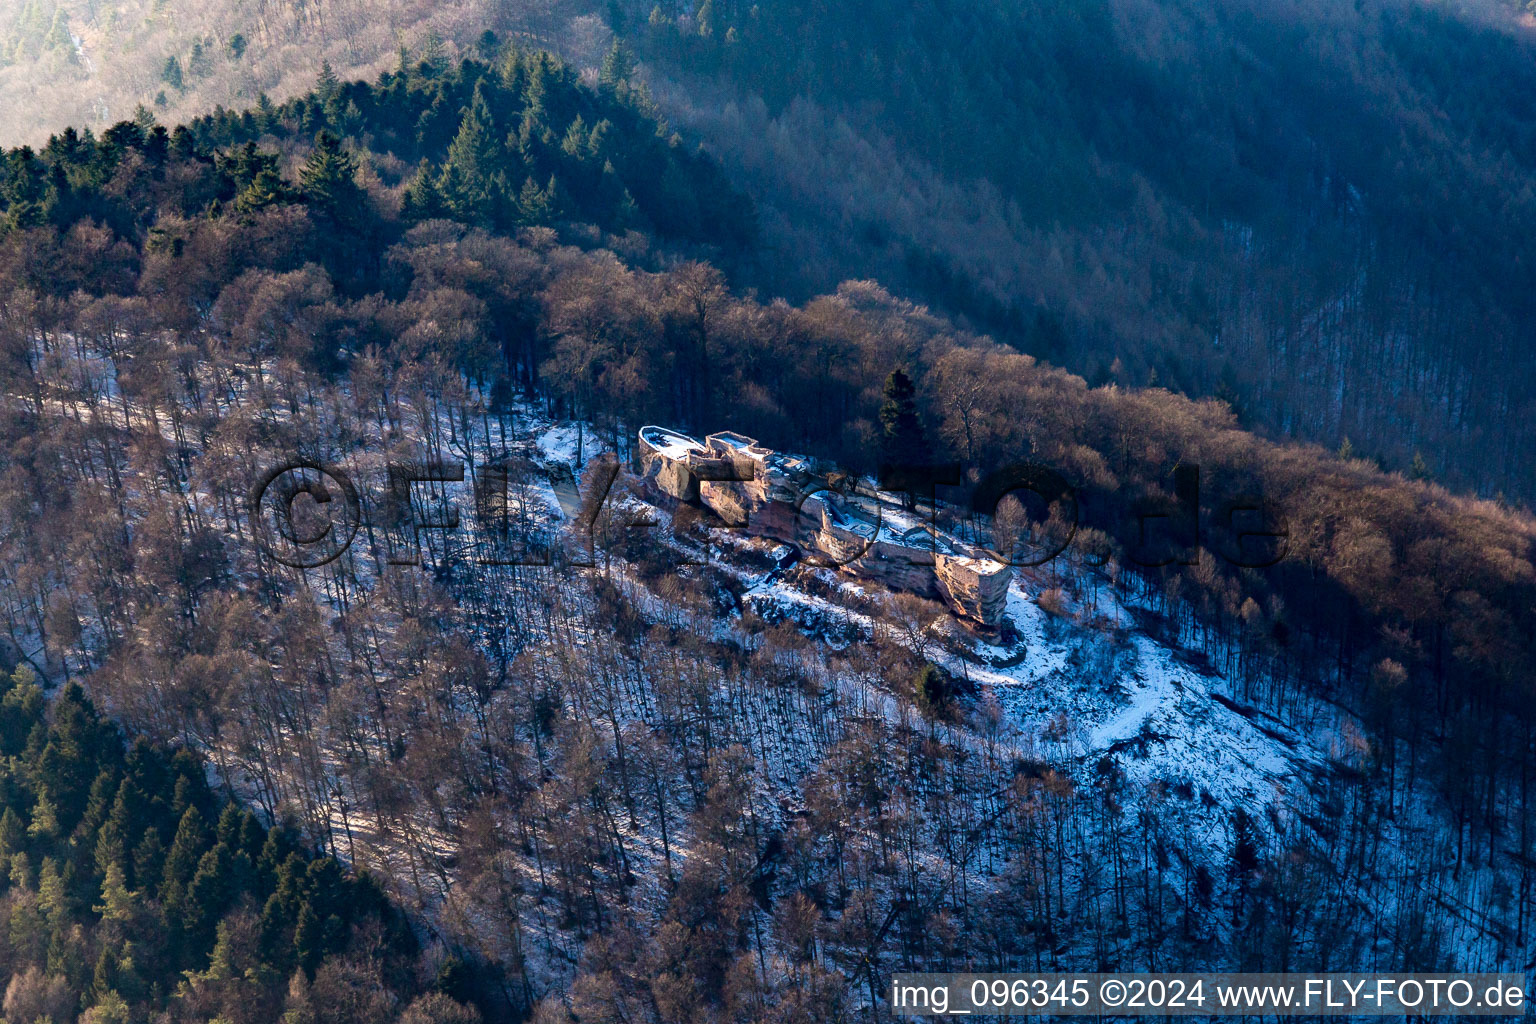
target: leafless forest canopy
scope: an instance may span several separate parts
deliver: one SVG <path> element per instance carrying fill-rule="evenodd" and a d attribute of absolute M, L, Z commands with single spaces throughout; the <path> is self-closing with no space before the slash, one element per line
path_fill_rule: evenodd
<path fill-rule="evenodd" d="M 254 106 L 262 92 L 279 101 L 309 90 L 322 63 L 328 61 L 342 74 L 368 77 L 393 63 L 402 44 L 414 50 L 435 41 L 446 48 L 467 50 L 486 29 L 550 48 L 568 49 L 596 61 L 591 49 L 604 41 L 600 23 L 581 5 L 559 0 L 469 0 L 458 4 L 420 0 L 212 0 L 203 4 L 172 0 L 16 0 L 0 12 L 0 144 L 38 144 L 67 124 L 99 130 L 128 117 L 142 104 L 171 124 L 222 106 L 237 109 Z M 173 58 L 181 74 L 176 80 L 166 74 Z"/>
<path fill-rule="evenodd" d="M 645 76 L 669 117 L 705 140 L 761 205 L 765 232 L 757 267 L 737 282 L 800 301 L 850 278 L 873 277 L 1096 383 L 1160 384 L 1193 396 L 1222 396 L 1251 428 L 1353 449 L 1397 470 L 1416 465 L 1450 485 L 1529 500 L 1531 270 L 1517 243 L 1532 230 L 1532 26 L 1529 14 L 1498 0 L 1453 6 L 1394 0 L 1354 4 L 1098 0 L 1085 4 L 834 6 L 736 0 L 417 4 L 395 2 L 101 3 L 25 0 L 0 27 L 0 100 L 10 141 L 38 142 L 65 122 L 102 128 L 144 104 L 167 121 L 303 91 L 323 59 L 342 72 L 375 73 L 391 65 L 401 44 L 470 53 L 485 30 L 553 48 L 595 69 L 615 28 L 644 60 Z"/>
<path fill-rule="evenodd" d="M 287 96 L 246 96 L 176 127 L 168 105 L 0 153 L 0 710 L 0 1010 L 8 1024 L 48 1020 L 425 1024 L 868 1020 L 898 969 L 1524 969 L 1531 961 L 1536 858 L 1536 520 L 1514 504 L 1459 495 L 1434 477 L 1520 492 L 1523 311 L 1520 176 L 1532 138 L 1511 25 L 1401 5 L 1289 11 L 1290 36 L 1246 7 L 1039 5 L 1029 31 L 1001 11 L 943 21 L 923 5 L 882 19 L 710 0 L 694 9 L 551 11 L 553 35 L 588 26 L 594 69 L 439 21 L 402 51 L 381 40 L 365 80 L 327 71 Z M 737 547 L 697 560 L 707 525 L 620 480 L 601 502 L 593 483 L 628 461 L 639 424 L 740 432 L 868 473 L 897 423 L 969 470 L 938 516 L 956 534 L 996 528 L 968 499 L 987 472 L 1031 461 L 1072 481 L 1083 519 L 1070 554 L 1024 574 L 1013 606 L 1039 633 L 977 638 L 929 603 Z M 1102 749 L 1065 708 L 1087 696 L 1133 701 L 1156 648 L 1209 683 L 1223 710 L 1288 764 L 1243 798 L 1155 758 L 1180 736 L 1145 728 Z M 364 491 L 357 541 L 335 562 L 302 570 L 273 559 L 245 508 L 252 481 L 296 458 L 341 468 Z M 550 553 L 549 565 L 504 564 L 458 535 L 423 530 L 421 566 L 390 564 L 417 536 L 382 494 L 390 462 L 465 464 L 463 515 L 475 522 L 501 469 L 515 515 L 499 542 Z M 1201 555 L 1150 569 L 1129 557 L 1138 514 L 1169 505 L 1177 467 L 1200 469 Z M 1042 678 L 1063 710 L 1026 727 L 979 678 L 992 651 L 1061 664 Z M 1258 495 L 1286 520 L 1287 557 L 1267 570 L 1238 568 L 1230 503 Z M 368 39 L 398 15 L 331 5 L 240 7 L 241 17 L 326 19 L 331 47 Z M 10 30 L 5 77 L 43 67 L 61 51 L 32 0 Z M 1321 112 L 1344 94 L 1400 123 L 1398 150 L 1365 144 Z M 194 79 L 190 52 L 150 69 L 190 109 L 246 71 Z M 223 23 L 213 59 L 257 69 L 287 58 L 255 29 L 237 59 Z M 770 576 L 795 595 L 798 613 L 749 593 Z M 892 57 L 916 35 L 932 44 L 917 68 Z M 448 489 L 424 488 L 416 512 L 441 511 Z M 145 40 L 179 39 L 144 9 Z M 68 15 L 100 27 L 119 6 Z"/>
<path fill-rule="evenodd" d="M 1521 247 L 1533 220 L 1533 29 L 1529 15 L 1500 4 L 1191 2 L 845 5 L 717 0 L 697 7 L 644 1 L 624 5 L 627 29 L 640 41 L 673 116 L 706 137 L 763 205 L 768 244 L 796 254 L 768 276 L 791 294 L 808 294 L 841 277 L 868 275 L 959 314 L 1027 351 L 1101 382 L 1160 383 L 1188 394 L 1223 396 L 1251 427 L 1369 453 L 1402 470 L 1418 455 L 1439 480 L 1527 499 L 1530 491 L 1531 266 Z"/>

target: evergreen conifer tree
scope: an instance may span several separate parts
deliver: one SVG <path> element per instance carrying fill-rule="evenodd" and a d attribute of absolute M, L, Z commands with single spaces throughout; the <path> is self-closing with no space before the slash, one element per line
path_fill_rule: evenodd
<path fill-rule="evenodd" d="M 240 191 L 235 200 L 234 207 L 238 217 L 247 218 L 262 210 L 291 199 L 290 189 L 283 181 L 275 166 L 265 166 L 258 171 L 249 185 Z"/>
<path fill-rule="evenodd" d="M 121 863 L 114 861 L 107 866 L 101 890 L 101 903 L 93 908 L 94 912 L 101 915 L 103 920 L 125 922 L 133 917 L 133 895 L 128 889 L 126 875 Z"/>
<path fill-rule="evenodd" d="M 194 40 L 187 67 L 188 72 L 194 77 L 204 77 L 212 72 L 212 64 L 202 40 Z"/>
<path fill-rule="evenodd" d="M 329 102 L 337 96 L 341 88 L 341 83 L 328 60 L 322 62 L 322 64 L 317 83 L 316 91 L 322 102 Z"/>
<path fill-rule="evenodd" d="M 917 411 L 915 387 L 905 370 L 899 367 L 889 374 L 883 386 L 883 401 L 878 414 L 882 425 L 882 459 L 892 465 L 910 465 L 926 463 L 929 458 L 928 446 Z"/>
<path fill-rule="evenodd" d="M 13 889 L 31 890 L 32 879 L 30 859 L 25 851 L 19 851 L 11 855 L 9 866 L 9 883 Z"/>
<path fill-rule="evenodd" d="M 38 839 L 45 840 L 57 837 L 60 829 L 57 808 L 45 787 L 39 793 L 33 809 L 27 831 L 29 836 Z"/>
<path fill-rule="evenodd" d="M 38 904 L 51 928 L 57 930 L 68 920 L 70 913 L 67 884 L 55 858 L 47 857 L 43 861 L 38 880 Z"/>
<path fill-rule="evenodd" d="M 206 828 L 201 814 L 195 806 L 189 806 L 182 816 L 175 836 L 164 862 L 160 897 L 167 910 L 168 916 L 180 914 L 187 886 L 193 878 L 207 842 Z"/>
<path fill-rule="evenodd" d="M 132 865 L 134 878 L 139 886 L 146 886 L 152 884 L 152 880 L 161 878 L 163 874 L 165 853 L 160 831 L 156 828 L 150 827 L 146 831 L 142 839 L 134 849 Z"/>
<path fill-rule="evenodd" d="M 194 931 L 205 931 L 217 921 L 235 895 L 235 875 L 228 846 L 218 843 L 203 855 L 187 890 L 186 915 L 189 928 Z"/>
<path fill-rule="evenodd" d="M 500 52 L 501 46 L 500 39 L 492 29 L 485 29 L 477 39 L 475 45 L 476 51 L 480 59 L 493 66 Z"/>
<path fill-rule="evenodd" d="M 0 866 L 8 864 L 11 856 L 21 851 L 25 836 L 25 830 L 20 817 L 11 806 L 6 806 L 0 817 Z"/>
<path fill-rule="evenodd" d="M 418 221 L 430 219 L 440 215 L 442 207 L 441 199 L 437 191 L 436 181 L 438 176 L 429 161 L 423 161 L 404 190 L 402 204 L 402 215 L 409 221 Z"/>
<path fill-rule="evenodd" d="M 621 83 L 627 84 L 636 69 L 634 57 L 622 38 L 615 36 L 613 42 L 603 60 L 600 68 L 599 79 L 602 84 L 615 87 Z"/>
<path fill-rule="evenodd" d="M 517 205 L 521 221 L 526 224 L 538 224 L 547 223 L 550 219 L 551 206 L 548 195 L 530 176 L 525 181 L 519 194 Z"/>
<path fill-rule="evenodd" d="M 357 165 L 353 157 L 343 149 L 339 137 L 328 131 L 322 131 L 317 135 L 314 149 L 305 163 L 300 176 L 300 189 L 310 207 L 337 221 L 349 221 L 356 217 L 363 194 L 356 181 Z"/>
<path fill-rule="evenodd" d="M 471 104 L 460 124 L 459 130 L 448 150 L 443 172 L 438 181 L 437 190 L 440 201 L 455 217 L 468 223 L 480 223 L 489 220 L 494 203 L 493 181 L 502 159 L 501 133 L 497 127 L 482 81 L 476 84 Z"/>
<path fill-rule="evenodd" d="M 299 965 L 307 975 L 311 975 L 323 954 L 323 923 L 313 909 L 309 901 L 305 900 L 301 903 L 294 931 L 294 954 Z"/>
<path fill-rule="evenodd" d="M 34 727 L 42 720 L 44 701 L 42 690 L 36 685 L 34 672 L 29 666 L 21 665 L 10 676 L 11 686 L 0 700 L 0 756 L 20 754 Z"/>

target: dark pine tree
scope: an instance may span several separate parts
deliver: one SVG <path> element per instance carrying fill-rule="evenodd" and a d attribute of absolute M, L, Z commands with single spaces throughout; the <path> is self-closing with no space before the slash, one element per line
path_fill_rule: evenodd
<path fill-rule="evenodd" d="M 917 411 L 915 386 L 905 370 L 898 367 L 891 372 L 883 386 L 883 400 L 879 413 L 883 431 L 881 458 L 884 463 L 894 466 L 908 466 L 924 464 L 929 460 L 929 448 Z"/>
<path fill-rule="evenodd" d="M 340 224 L 356 216 L 364 195 L 356 180 L 357 164 L 353 157 L 342 148 L 340 138 L 328 131 L 322 131 L 317 136 L 314 150 L 306 162 L 300 176 L 300 189 L 311 208 Z"/>

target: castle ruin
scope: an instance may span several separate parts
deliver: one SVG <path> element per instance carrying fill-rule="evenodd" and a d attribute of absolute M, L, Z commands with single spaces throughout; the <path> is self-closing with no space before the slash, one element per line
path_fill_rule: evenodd
<path fill-rule="evenodd" d="M 885 511 L 879 500 L 834 489 L 808 458 L 772 451 L 755 440 L 729 431 L 710 434 L 702 441 L 663 427 L 647 425 L 639 431 L 639 458 L 646 485 L 672 500 L 708 508 L 729 526 L 797 548 L 808 564 L 839 568 L 856 577 L 945 602 L 958 616 L 989 629 L 1001 623 L 1012 572 L 1007 564 L 966 549 L 921 524 L 906 524 L 902 517 Z"/>

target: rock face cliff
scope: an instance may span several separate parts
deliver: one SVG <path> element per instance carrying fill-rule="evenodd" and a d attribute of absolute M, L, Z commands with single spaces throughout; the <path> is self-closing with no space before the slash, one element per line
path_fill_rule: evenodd
<path fill-rule="evenodd" d="M 832 487 L 808 458 L 767 449 L 751 438 L 730 432 L 714 433 L 700 441 L 664 427 L 646 426 L 639 433 L 639 455 L 644 479 L 652 490 L 671 499 L 708 508 L 730 526 L 797 547 L 806 562 L 835 568 L 888 587 L 943 601 L 960 617 L 990 629 L 1002 621 L 1012 569 L 1002 562 L 968 550 L 921 527 L 900 531 L 883 519 L 879 501 Z"/>

